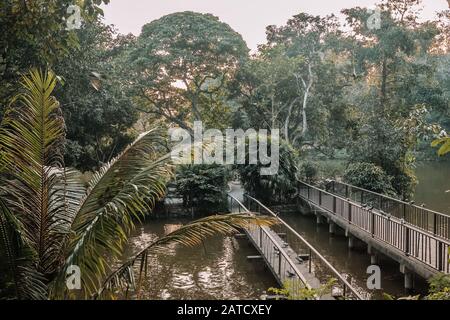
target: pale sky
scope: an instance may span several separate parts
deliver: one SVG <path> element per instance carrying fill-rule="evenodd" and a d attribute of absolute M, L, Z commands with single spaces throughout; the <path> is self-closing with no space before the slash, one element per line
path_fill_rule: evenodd
<path fill-rule="evenodd" d="M 114 24 L 120 33 L 139 35 L 143 25 L 170 13 L 185 11 L 192 11 L 212 14 L 219 17 L 221 21 L 228 23 L 233 29 L 241 34 L 251 50 L 255 50 L 257 45 L 265 42 L 265 28 L 269 25 L 282 25 L 292 16 L 301 12 L 317 15 L 326 15 L 332 13 L 338 14 L 342 9 L 356 7 L 372 7 L 379 0 L 111 0 L 110 4 L 104 7 L 106 24 Z M 448 8 L 447 0 L 422 0 L 423 10 L 422 17 L 426 19 L 433 19 L 436 12 Z"/>

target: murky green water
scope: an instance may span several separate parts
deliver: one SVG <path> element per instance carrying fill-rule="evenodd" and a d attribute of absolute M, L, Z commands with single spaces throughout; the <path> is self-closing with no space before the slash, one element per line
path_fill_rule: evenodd
<path fill-rule="evenodd" d="M 249 261 L 246 256 L 257 255 L 256 251 L 246 239 L 236 239 L 232 237 L 224 237 L 218 236 L 206 240 L 203 246 L 188 248 L 177 246 L 169 247 L 166 252 L 153 256 L 149 260 L 149 275 L 144 284 L 141 299 L 205 299 L 209 300 L 220 299 L 230 300 L 235 299 L 258 299 L 269 288 L 277 285 L 269 271 L 265 269 L 262 261 Z M 128 254 L 139 251 L 148 243 L 189 221 L 186 220 L 157 220 L 148 222 L 143 226 L 139 227 L 130 241 L 131 245 L 128 250 Z"/>
<path fill-rule="evenodd" d="M 171 247 L 163 254 L 152 257 L 150 275 L 144 285 L 142 299 L 257 299 L 270 287 L 277 286 L 272 276 L 263 266 L 261 261 L 250 261 L 245 257 L 256 254 L 255 249 L 250 246 L 247 240 L 237 240 L 231 237 L 217 237 L 206 241 L 204 246 L 193 248 Z M 371 291 L 366 289 L 366 270 L 370 263 L 370 258 L 364 246 L 351 250 L 347 249 L 347 239 L 342 235 L 329 235 L 327 225 L 317 226 L 314 219 L 297 214 L 288 214 L 283 217 L 322 253 L 340 272 L 347 276 L 349 280 L 363 295 L 378 299 L 382 297 L 383 291 L 398 296 L 406 295 L 403 286 L 403 277 L 396 262 L 383 257 L 379 262 L 382 272 L 382 291 Z M 438 211 L 450 213 L 450 193 L 444 192 L 450 189 L 450 162 L 428 162 L 419 164 L 416 171 L 419 182 L 416 191 L 415 203 L 424 203 L 430 208 Z M 174 229 L 186 220 L 160 220 L 149 222 L 139 228 L 131 239 L 129 253 L 137 251 L 150 241 Z M 426 293 L 426 282 L 417 277 L 416 282 L 416 292 Z"/>
<path fill-rule="evenodd" d="M 371 264 L 370 257 L 367 253 L 367 246 L 362 242 L 358 241 L 353 249 L 348 249 L 348 239 L 344 234 L 343 230 L 338 230 L 337 234 L 330 235 L 327 222 L 317 226 L 315 216 L 307 216 L 303 215 L 299 212 L 282 214 L 281 217 L 321 253 L 352 285 L 358 292 L 362 296 L 366 299 L 383 299 L 383 292 L 398 297 L 405 296 L 411 294 L 426 294 L 427 290 L 427 286 L 426 281 L 418 276 L 415 277 L 415 289 L 412 293 L 404 290 L 404 277 L 399 268 L 399 264 L 391 259 L 380 255 L 376 264 L 380 267 L 381 275 L 381 290 L 369 290 L 366 283 L 369 276 L 367 269 Z M 298 252 L 302 253 L 301 245 L 297 246 L 294 240 L 289 240 L 290 235 L 288 232 L 288 243 Z"/>
<path fill-rule="evenodd" d="M 425 203 L 426 207 L 440 212 L 450 214 L 450 161 L 444 162 L 425 162 L 417 164 L 416 173 L 419 182 L 416 188 L 415 196 L 415 200 L 417 204 Z"/>

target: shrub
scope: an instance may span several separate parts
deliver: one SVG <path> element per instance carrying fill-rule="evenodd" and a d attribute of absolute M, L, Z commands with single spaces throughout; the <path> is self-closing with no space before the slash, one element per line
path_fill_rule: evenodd
<path fill-rule="evenodd" d="M 353 163 L 348 166 L 344 173 L 344 181 L 352 185 L 370 190 L 376 192 L 393 196 L 397 195 L 396 194 L 392 185 L 392 177 L 387 175 L 382 168 L 373 164 L 369 163 Z"/>
<path fill-rule="evenodd" d="M 318 171 L 318 167 L 314 162 L 308 161 L 303 161 L 305 162 L 301 162 L 299 166 L 298 177 L 302 180 L 309 183 L 313 182 L 317 179 L 319 170 Z"/>
<path fill-rule="evenodd" d="M 183 197 L 183 205 L 187 207 L 195 207 L 196 212 L 204 214 L 222 212 L 226 211 L 227 205 L 227 197 L 228 183 L 231 177 L 229 169 L 225 167 L 216 165 L 185 165 L 177 168 L 175 185 L 177 194 Z"/>
<path fill-rule="evenodd" d="M 239 173 L 241 178 L 241 182 L 248 193 L 259 199 L 263 199 L 266 204 L 285 203 L 291 201 L 296 192 L 296 176 L 298 172 L 298 156 L 296 151 L 288 144 L 280 140 L 279 169 L 277 174 L 264 176 L 260 175 L 261 163 L 254 165 L 237 165 L 236 169 Z"/>
<path fill-rule="evenodd" d="M 429 291 L 429 295 L 425 299 L 432 300 L 450 300 L 450 276 L 445 274 L 438 274 L 429 280 L 430 287 Z"/>

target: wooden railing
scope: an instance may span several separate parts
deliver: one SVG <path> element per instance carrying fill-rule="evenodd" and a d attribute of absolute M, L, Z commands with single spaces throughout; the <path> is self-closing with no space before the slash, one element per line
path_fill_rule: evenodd
<path fill-rule="evenodd" d="M 296 239 L 301 242 L 308 251 L 307 271 L 313 275 L 316 269 L 325 269 L 327 274 L 337 280 L 338 284 L 342 289 L 342 293 L 345 298 L 361 300 L 363 298 L 349 282 L 307 241 L 295 230 L 279 217 L 271 210 L 256 199 L 248 195 L 243 195 L 247 203 L 247 207 L 234 197 L 228 194 L 230 211 L 241 212 L 252 212 L 266 215 L 276 217 L 280 223 L 282 225 L 293 234 Z M 310 288 L 304 276 L 299 270 L 297 266 L 298 262 L 294 262 L 276 240 L 272 236 L 269 228 L 256 226 L 248 231 L 250 236 L 257 240 L 257 244 L 267 263 L 277 266 L 277 270 L 273 270 L 282 281 L 288 281 L 291 286 L 293 285 L 298 287 L 289 287 L 295 292 L 299 292 L 302 288 Z M 262 247 L 264 242 L 268 239 L 271 245 Z M 292 274 L 300 281 L 292 281 Z M 314 268 L 320 263 L 323 268 Z M 272 259 L 280 259 L 276 262 Z M 277 252 L 281 254 L 274 254 Z"/>
<path fill-rule="evenodd" d="M 311 202 L 322 209 L 327 211 L 344 219 L 350 224 L 355 226 L 370 234 L 374 238 L 380 240 L 389 245 L 401 251 L 406 255 L 414 258 L 440 272 L 449 273 L 450 269 L 449 262 L 449 252 L 450 244 L 449 240 L 441 236 L 428 231 L 424 228 L 409 222 L 401 216 L 390 214 L 383 211 L 374 210 L 376 207 L 372 204 L 365 203 L 361 204 L 349 197 L 344 198 L 336 194 L 321 189 L 303 182 L 299 182 L 298 187 L 298 192 L 301 197 Z M 383 201 L 380 206 L 383 207 Z"/>
<path fill-rule="evenodd" d="M 269 228 L 256 225 L 246 230 L 247 234 L 253 241 L 259 252 L 260 251 L 265 261 L 272 271 L 279 282 L 281 284 L 289 283 L 289 291 L 294 296 L 298 295 L 305 288 L 311 289 L 311 288 L 301 272 L 298 269 L 296 263 L 292 260 L 279 243 L 272 235 Z M 228 203 L 230 212 L 249 213 L 250 211 L 237 199 L 228 193 Z"/>
<path fill-rule="evenodd" d="M 400 219 L 419 228 L 430 232 L 437 236 L 450 240 L 450 215 L 431 210 L 423 206 L 419 206 L 409 202 L 397 199 L 365 189 L 357 187 L 341 182 L 330 180 L 326 186 L 326 190 L 332 193 L 372 207 L 382 213 L 385 213 Z"/>

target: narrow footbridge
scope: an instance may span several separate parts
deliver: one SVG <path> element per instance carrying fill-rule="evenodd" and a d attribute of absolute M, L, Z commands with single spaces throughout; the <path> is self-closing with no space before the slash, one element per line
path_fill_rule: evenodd
<path fill-rule="evenodd" d="M 450 273 L 449 255 L 450 241 L 450 215 L 443 214 L 409 202 L 399 200 L 360 188 L 335 181 L 329 181 L 324 186 L 320 187 L 303 182 L 298 182 L 298 195 L 303 204 L 306 204 L 317 217 L 318 224 L 324 217 L 330 225 L 330 232 L 333 232 L 336 226 L 342 228 L 349 239 L 349 247 L 351 247 L 355 238 L 367 243 L 369 254 L 374 255 L 381 253 L 399 262 L 401 271 L 405 274 L 405 287 L 412 287 L 411 274 L 415 273 L 427 279 L 439 272 Z"/>
<path fill-rule="evenodd" d="M 310 244 L 295 230 L 280 218 L 272 211 L 258 200 L 247 195 L 244 195 L 244 199 L 239 199 L 236 195 L 228 194 L 230 212 L 252 212 L 276 217 L 279 221 L 281 226 L 290 231 L 295 239 L 291 239 L 299 243 L 302 251 L 297 253 L 288 243 L 287 238 L 287 233 L 282 233 L 278 232 L 273 228 L 257 226 L 244 230 L 248 238 L 258 251 L 279 284 L 289 291 L 290 297 L 293 299 L 304 298 L 313 291 L 314 296 L 309 298 L 316 299 L 329 300 L 342 298 L 347 299 L 355 299 L 359 300 L 363 298 L 347 279 L 342 275 Z M 332 278 L 335 283 L 332 285 L 331 292 L 327 286 Z M 248 206 L 244 206 L 240 200 L 246 202 Z"/>

